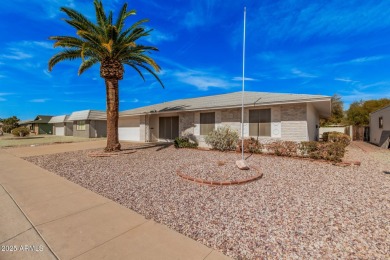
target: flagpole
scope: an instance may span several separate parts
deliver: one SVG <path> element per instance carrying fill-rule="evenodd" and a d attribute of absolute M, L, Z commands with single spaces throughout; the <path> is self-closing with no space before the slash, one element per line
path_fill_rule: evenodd
<path fill-rule="evenodd" d="M 246 22 L 246 7 L 244 7 L 244 16 L 243 35 L 243 59 L 242 70 L 243 68 L 242 75 L 242 111 L 241 120 L 241 137 L 242 141 L 241 145 L 242 155 L 242 160 L 244 160 L 244 101 L 245 81 L 245 48 Z"/>

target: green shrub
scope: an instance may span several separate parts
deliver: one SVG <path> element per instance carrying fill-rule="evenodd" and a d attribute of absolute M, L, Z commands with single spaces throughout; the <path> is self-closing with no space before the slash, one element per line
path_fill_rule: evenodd
<path fill-rule="evenodd" d="M 346 146 L 341 142 L 317 142 L 311 141 L 309 142 L 301 142 L 300 147 L 301 155 L 305 157 L 308 157 L 314 159 L 320 159 L 332 161 L 336 162 L 340 162 L 344 156 Z"/>
<path fill-rule="evenodd" d="M 291 141 L 279 141 L 268 144 L 266 147 L 269 152 L 278 156 L 288 156 L 286 157 L 297 156 L 298 154 L 298 143 Z"/>
<path fill-rule="evenodd" d="M 343 144 L 344 146 L 348 146 L 350 144 L 351 140 L 349 136 L 345 134 L 337 132 L 329 132 L 327 136 L 327 140 L 328 142 L 339 143 Z"/>
<path fill-rule="evenodd" d="M 335 133 L 333 132 L 324 132 L 322 135 L 322 140 L 325 142 L 329 141 L 328 140 L 328 135 L 331 133 Z"/>
<path fill-rule="evenodd" d="M 328 142 L 330 143 L 326 143 L 321 146 L 321 151 L 322 159 L 323 159 L 335 162 L 340 162 L 344 156 L 346 147 L 343 143 L 339 142 Z"/>
<path fill-rule="evenodd" d="M 2 131 L 5 133 L 11 133 L 13 129 L 17 128 L 11 125 L 3 125 L 2 127 Z"/>
<path fill-rule="evenodd" d="M 174 141 L 174 146 L 177 148 L 196 148 L 198 147 L 198 143 L 194 142 L 191 142 L 189 138 L 187 137 L 176 137 Z"/>
<path fill-rule="evenodd" d="M 218 127 L 218 129 L 214 130 L 208 134 L 205 138 L 205 142 L 209 145 L 211 145 L 213 149 L 220 150 L 220 151 L 235 150 L 239 139 L 239 136 L 237 131 L 233 130 L 228 126 L 224 126 L 222 127 Z"/>
<path fill-rule="evenodd" d="M 249 139 L 244 139 L 244 152 L 247 153 L 261 154 L 264 147 L 263 146 L 258 140 L 252 137 Z M 242 150 L 241 140 L 239 140 L 237 147 L 238 148 L 237 151 L 239 152 L 243 151 Z"/>
<path fill-rule="evenodd" d="M 19 127 L 14 129 L 10 132 L 15 136 L 22 136 L 22 137 L 26 136 L 30 134 L 30 130 L 28 128 L 24 127 Z"/>
<path fill-rule="evenodd" d="M 318 147 L 320 143 L 315 141 L 303 141 L 302 143 L 301 141 L 299 148 L 302 156 L 307 156 L 313 158 L 309 155 L 312 155 L 314 152 L 318 151 Z"/>

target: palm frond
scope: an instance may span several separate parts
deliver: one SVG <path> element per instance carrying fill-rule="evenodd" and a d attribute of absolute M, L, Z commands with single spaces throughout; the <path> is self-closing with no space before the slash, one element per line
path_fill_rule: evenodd
<path fill-rule="evenodd" d="M 48 38 L 56 41 L 54 45 L 54 47 L 72 47 L 70 48 L 77 47 L 81 47 L 84 42 L 81 39 L 73 37 L 67 36 L 53 36 Z"/>
<path fill-rule="evenodd" d="M 130 66 L 135 70 L 137 71 L 140 76 L 143 80 L 144 82 L 145 80 L 145 78 L 141 71 L 142 70 L 140 70 L 135 66 L 137 65 L 135 65 L 131 62 L 122 62 L 125 64 Z"/>
<path fill-rule="evenodd" d="M 141 67 L 146 70 L 151 74 L 153 75 L 163 88 L 165 88 L 164 84 L 162 82 L 156 73 L 148 67 L 146 65 L 142 64 L 137 64 L 137 66 Z"/>
<path fill-rule="evenodd" d="M 105 29 L 106 25 L 107 18 L 105 12 L 104 14 L 104 10 L 102 2 L 98 0 L 94 0 L 95 12 L 97 23 L 99 27 Z"/>
<path fill-rule="evenodd" d="M 158 50 L 156 47 L 137 44 L 138 40 L 150 35 L 152 29 L 147 29 L 142 26 L 149 19 L 142 19 L 125 28 L 126 19 L 130 16 L 136 14 L 135 10 L 128 10 L 127 4 L 124 4 L 114 24 L 113 23 L 113 13 L 105 11 L 101 0 L 94 0 L 96 22 L 91 22 L 87 17 L 75 10 L 63 7 L 61 10 L 66 13 L 69 18 L 64 21 L 77 30 L 77 37 L 59 36 L 53 36 L 49 38 L 55 41 L 54 47 L 61 47 L 65 49 L 52 57 L 49 61 L 49 70 L 51 71 L 56 64 L 64 60 L 72 60 L 80 57 L 82 61 L 78 71 L 79 75 L 92 66 L 97 63 L 105 61 L 106 71 L 110 71 L 110 66 L 122 67 L 117 64 L 121 63 L 131 67 L 145 80 L 142 70 L 145 70 L 153 75 L 164 88 L 164 86 L 157 74 L 160 70 L 159 65 L 148 54 Z M 119 75 L 118 79 L 122 79 L 123 71 L 116 73 L 114 70 L 114 75 Z"/>
<path fill-rule="evenodd" d="M 95 32 L 99 32 L 99 28 L 85 17 L 84 15 L 75 10 L 70 8 L 62 7 L 60 10 L 64 12 L 68 15 L 68 17 L 72 18 L 73 19 L 69 21 L 74 21 L 75 23 L 68 23 L 73 26 L 76 25 L 80 27 L 81 25 L 81 28 L 76 28 L 79 29 L 91 30 Z"/>
<path fill-rule="evenodd" d="M 147 19 L 143 19 L 135 23 L 130 27 L 124 31 L 122 32 L 118 29 L 119 32 L 121 32 L 119 37 L 118 38 L 118 42 L 126 42 L 122 40 L 127 37 L 128 33 L 129 34 L 137 28 L 139 28 L 139 27 L 141 24 L 150 21 Z"/>
<path fill-rule="evenodd" d="M 54 66 L 59 62 L 66 60 L 73 60 L 79 58 L 81 58 L 81 50 L 77 49 L 68 49 L 70 50 L 65 50 L 61 52 L 56 54 L 49 60 L 48 69 L 50 72 Z"/>
<path fill-rule="evenodd" d="M 85 60 L 83 61 L 80 66 L 78 72 L 79 77 L 84 71 L 88 69 L 100 61 L 96 58 L 91 58 L 87 60 Z"/>
<path fill-rule="evenodd" d="M 135 15 L 136 13 L 136 11 L 134 10 L 127 11 L 127 3 L 125 3 L 122 8 L 116 22 L 115 27 L 117 27 L 117 28 L 119 32 L 122 31 L 126 18 L 132 15 Z"/>

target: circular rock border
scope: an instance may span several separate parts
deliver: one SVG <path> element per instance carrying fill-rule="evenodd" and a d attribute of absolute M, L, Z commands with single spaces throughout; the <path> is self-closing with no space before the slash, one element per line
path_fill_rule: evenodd
<path fill-rule="evenodd" d="M 222 186 L 239 185 L 251 182 L 256 180 L 262 178 L 263 174 L 258 169 L 258 168 L 251 166 L 251 168 L 255 169 L 258 174 L 254 176 L 247 179 L 240 180 L 226 181 L 216 181 L 208 180 L 192 177 L 183 173 L 182 173 L 180 169 L 184 167 L 184 166 L 179 169 L 176 172 L 178 176 L 186 180 L 197 183 L 202 185 L 215 186 Z"/>

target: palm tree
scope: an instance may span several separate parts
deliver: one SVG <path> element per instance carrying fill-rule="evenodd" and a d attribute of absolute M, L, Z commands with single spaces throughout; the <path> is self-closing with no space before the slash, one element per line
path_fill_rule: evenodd
<path fill-rule="evenodd" d="M 133 10 L 127 11 L 127 4 L 124 4 L 114 25 L 113 15 L 112 11 L 106 15 L 101 0 L 94 0 L 94 5 L 96 13 L 96 24 L 88 19 L 82 14 L 73 9 L 62 7 L 61 11 L 65 12 L 69 18 L 64 21 L 73 27 L 77 30 L 77 37 L 67 36 L 53 36 L 49 39 L 56 41 L 53 47 L 63 47 L 62 51 L 54 55 L 49 61 L 49 72 L 59 62 L 66 60 L 73 60 L 81 57 L 82 62 L 77 73 L 80 75 L 95 64 L 100 63 L 100 76 L 105 79 L 106 93 L 107 117 L 107 144 L 105 151 L 117 151 L 121 148 L 118 137 L 119 99 L 119 80 L 123 79 L 124 65 L 127 65 L 134 69 L 141 77 L 145 82 L 145 79 L 141 71 L 143 69 L 152 74 L 164 88 L 164 85 L 156 74 L 160 69 L 156 62 L 147 55 L 152 51 L 159 51 L 156 47 L 135 44 L 137 40 L 143 37 L 148 36 L 151 30 L 146 30 L 141 25 L 149 20 L 145 19 L 141 20 L 126 28 L 124 27 L 126 18 L 137 13 Z"/>

